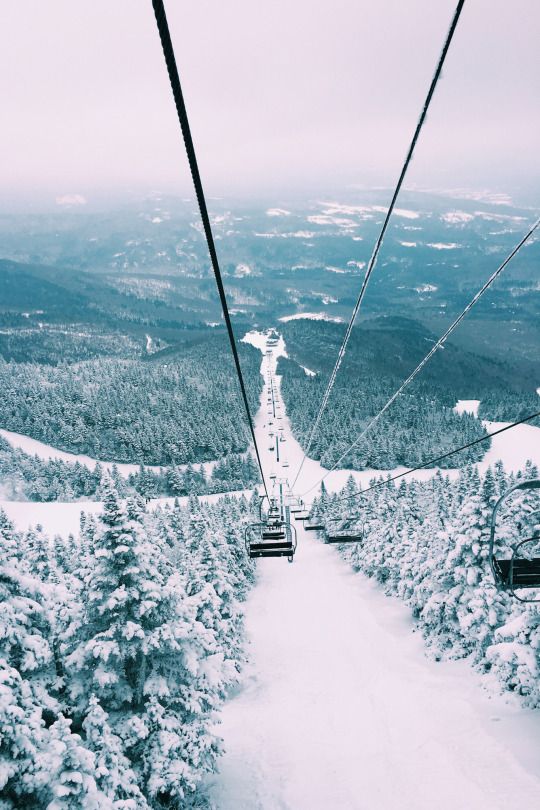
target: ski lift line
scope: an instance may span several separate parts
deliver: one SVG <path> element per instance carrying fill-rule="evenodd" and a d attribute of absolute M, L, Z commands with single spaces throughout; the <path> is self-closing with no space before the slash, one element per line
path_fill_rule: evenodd
<path fill-rule="evenodd" d="M 330 377 L 316 418 L 313 424 L 302 460 L 293 483 L 295 485 L 305 462 L 323 414 L 325 410 L 347 347 L 357 315 L 363 300 L 372 273 L 375 267 L 390 220 L 422 129 L 437 85 L 442 73 L 444 63 L 464 5 L 465 0 L 459 0 L 438 61 L 424 104 L 387 212 L 368 264 L 359 295 L 356 302 L 332 372 Z"/>
<path fill-rule="evenodd" d="M 180 125 L 207 243 L 208 249 L 217 286 L 222 309 L 239 382 L 243 401 L 264 489 L 268 497 L 268 492 L 245 386 L 220 269 L 211 226 L 190 127 L 166 15 L 163 0 L 152 0 L 158 30 Z"/>
<path fill-rule="evenodd" d="M 357 445 L 361 440 L 378 421 L 405 389 L 418 375 L 425 366 L 478 301 L 504 270 L 511 261 L 531 237 L 540 225 L 540 217 L 492 274 L 474 296 L 464 309 L 432 347 L 428 353 L 369 423 L 354 441 L 341 455 L 334 464 L 316 484 L 306 492 L 309 492 L 328 476 L 333 470 L 337 468 L 346 457 Z"/>
<path fill-rule="evenodd" d="M 539 411 L 485 435 L 479 438 L 437 457 L 432 458 L 421 464 L 391 477 L 375 483 L 366 489 L 352 495 L 342 497 L 334 501 L 337 503 L 363 497 L 372 491 L 400 479 L 410 475 L 417 471 L 434 466 L 439 462 L 460 452 L 490 439 L 520 425 L 527 423 L 540 416 L 540 411 Z"/>

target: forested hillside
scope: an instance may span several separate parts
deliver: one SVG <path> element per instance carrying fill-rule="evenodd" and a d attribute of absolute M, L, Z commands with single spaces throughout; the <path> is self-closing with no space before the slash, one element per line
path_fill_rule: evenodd
<path fill-rule="evenodd" d="M 101 519 L 83 518 L 79 538 L 48 538 L 39 527 L 25 533 L 17 532 L 0 510 L 0 592 L 4 628 L 0 638 L 0 727 L 2 731 L 0 782 L 2 808 L 92 808 L 96 810 L 204 807 L 200 786 L 203 775 L 214 770 L 222 744 L 213 727 L 224 698 L 238 680 L 244 658 L 243 602 L 253 580 L 253 569 L 243 549 L 243 525 L 252 518 L 252 506 L 244 499 L 225 499 L 210 507 L 191 500 L 189 509 L 165 508 L 148 515 L 139 499 L 121 503 L 110 478 L 104 484 L 104 507 Z"/>
<path fill-rule="evenodd" d="M 210 335 L 204 344 L 158 353 L 147 360 L 102 358 L 79 363 L 54 366 L 25 363 L 17 364 L 0 361 L 0 423 L 4 428 L 30 436 L 64 450 L 87 454 L 100 460 L 133 462 L 160 465 L 173 465 L 212 460 L 248 450 L 248 432 L 228 347 L 225 338 Z M 239 349 L 252 408 L 256 409 L 262 384 L 259 372 L 260 355 L 253 347 L 242 344 Z"/>
<path fill-rule="evenodd" d="M 404 481 L 399 486 L 383 485 L 361 498 L 352 477 L 343 491 L 332 495 L 326 493 L 313 504 L 312 516 L 326 524 L 328 532 L 354 529 L 364 537 L 362 542 L 337 547 L 354 568 L 376 579 L 388 594 L 399 596 L 409 605 L 431 653 L 436 659 L 469 657 L 483 671 L 490 671 L 498 677 L 502 687 L 520 694 L 529 706 L 540 707 L 540 683 L 538 679 L 538 650 L 540 635 L 540 615 L 534 604 L 526 606 L 494 587 L 488 559 L 488 543 L 492 509 L 498 497 L 517 481 L 516 477 L 505 473 L 501 463 L 481 477 L 473 466 L 465 468 L 457 481 L 451 481 L 439 473 L 428 482 Z M 538 536 L 536 548 L 528 547 L 528 552 L 538 557 L 540 546 L 540 497 L 532 490 L 507 502 L 499 518 L 500 535 L 508 547 L 527 537 Z M 530 464 L 517 478 L 538 477 L 538 470 Z"/>
<path fill-rule="evenodd" d="M 348 455 L 345 465 L 357 469 L 391 469 L 399 465 L 413 466 L 486 434 L 481 424 L 474 416 L 454 413 L 453 407 L 458 399 L 486 399 L 481 411 L 483 418 L 519 418 L 529 406 L 533 412 L 538 401 L 527 367 L 513 366 L 459 350 L 448 343 L 425 367 L 420 381 L 413 383 Z M 425 355 L 436 338 L 417 322 L 402 318 L 380 318 L 355 328 L 327 408 L 309 454 L 327 467 L 332 466 Z M 300 443 L 305 444 L 318 410 L 343 333 L 344 326 L 318 322 L 299 321 L 286 324 L 283 329 L 290 360 L 280 360 L 279 373 L 283 374 L 282 391 L 293 430 Z M 486 442 L 442 463 L 449 467 L 479 460 L 487 449 Z M 300 366 L 304 366 L 315 372 L 316 376 L 307 375 Z"/>
<path fill-rule="evenodd" d="M 44 460 L 14 448 L 0 436 L 0 497 L 7 500 L 50 501 L 99 500 L 102 492 L 102 482 L 107 473 L 102 465 L 98 463 L 92 469 L 78 462 L 72 463 L 59 460 Z M 121 497 L 138 494 L 144 497 L 200 495 L 249 489 L 255 486 L 260 480 L 259 470 L 251 454 L 247 453 L 243 455 L 232 454 L 212 465 L 211 471 L 206 474 L 203 465 L 163 468 L 157 471 L 141 466 L 137 472 L 130 473 L 127 479 L 120 474 L 116 465 L 112 465 L 111 476 Z"/>

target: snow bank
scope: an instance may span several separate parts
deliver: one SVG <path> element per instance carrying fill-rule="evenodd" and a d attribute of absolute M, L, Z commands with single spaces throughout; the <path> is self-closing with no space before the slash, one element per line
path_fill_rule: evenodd
<path fill-rule="evenodd" d="M 296 313 L 296 314 L 279 318 L 279 322 L 287 322 L 295 320 L 305 319 L 325 321 L 331 322 L 342 323 L 343 319 L 337 316 L 333 317 L 325 313 Z"/>
<path fill-rule="evenodd" d="M 462 247 L 459 243 L 427 243 L 427 246 L 437 250 L 451 250 L 456 249 Z"/>
<path fill-rule="evenodd" d="M 277 208 L 271 208 L 266 211 L 266 215 L 270 217 L 280 217 L 289 216 L 291 212 L 285 209 Z"/>

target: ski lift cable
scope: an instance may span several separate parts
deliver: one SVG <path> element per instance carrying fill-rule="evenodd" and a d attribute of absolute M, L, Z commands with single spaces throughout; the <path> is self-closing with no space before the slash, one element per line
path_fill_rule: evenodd
<path fill-rule="evenodd" d="M 302 495 L 305 495 L 319 485 L 333 470 L 337 468 L 344 459 L 356 446 L 406 388 L 417 376 L 437 351 L 466 316 L 473 307 L 499 276 L 510 262 L 528 241 L 540 225 L 540 217 L 517 244 L 506 258 L 492 274 L 478 291 L 460 314 L 437 341 L 428 353 L 421 361 L 414 370 L 394 393 L 386 403 L 372 419 L 350 446 L 344 451 L 333 465 L 318 481 Z"/>
<path fill-rule="evenodd" d="M 343 360 L 357 315 L 365 295 L 366 289 L 373 271 L 396 203 L 429 109 L 436 87 L 441 76 L 445 60 L 463 8 L 465 0 L 459 0 L 438 61 L 424 104 L 388 209 L 380 232 L 369 261 L 360 291 L 344 336 L 333 370 L 331 374 L 315 420 L 311 429 L 305 451 L 300 465 L 292 485 L 295 485 L 308 455 L 335 382 L 337 374 Z"/>
<path fill-rule="evenodd" d="M 373 484 L 366 489 L 351 495 L 345 496 L 336 500 L 337 503 L 363 497 L 374 490 L 410 475 L 417 471 L 434 466 L 441 461 L 446 459 L 464 450 L 484 442 L 492 438 L 518 426 L 529 422 L 536 418 L 540 417 L 540 411 L 537 412 L 523 418 L 476 439 L 470 442 L 434 458 L 431 458 L 423 463 L 412 468 Z"/>
<path fill-rule="evenodd" d="M 252 417 L 237 349 L 221 273 L 201 179 L 186 108 L 166 15 L 163 0 L 152 0 L 158 30 L 184 142 L 209 252 L 234 361 L 252 439 L 264 488 L 267 498 L 268 493 Z"/>

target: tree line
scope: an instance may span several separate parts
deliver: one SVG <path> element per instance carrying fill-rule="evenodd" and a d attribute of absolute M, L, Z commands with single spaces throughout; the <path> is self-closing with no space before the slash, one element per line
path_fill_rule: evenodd
<path fill-rule="evenodd" d="M 108 474 L 103 466 L 98 463 L 91 469 L 79 462 L 72 463 L 59 460 L 44 460 L 14 448 L 0 436 L 0 496 L 7 500 L 51 501 L 100 500 L 103 478 Z M 140 466 L 138 471 L 131 474 L 126 478 L 121 475 L 116 465 L 112 465 L 110 474 L 121 497 L 138 494 L 146 498 L 211 494 L 253 488 L 260 480 L 258 467 L 250 454 L 233 454 L 218 461 L 207 474 L 202 466 L 188 465 L 184 467 L 163 468 L 157 471 Z"/>

